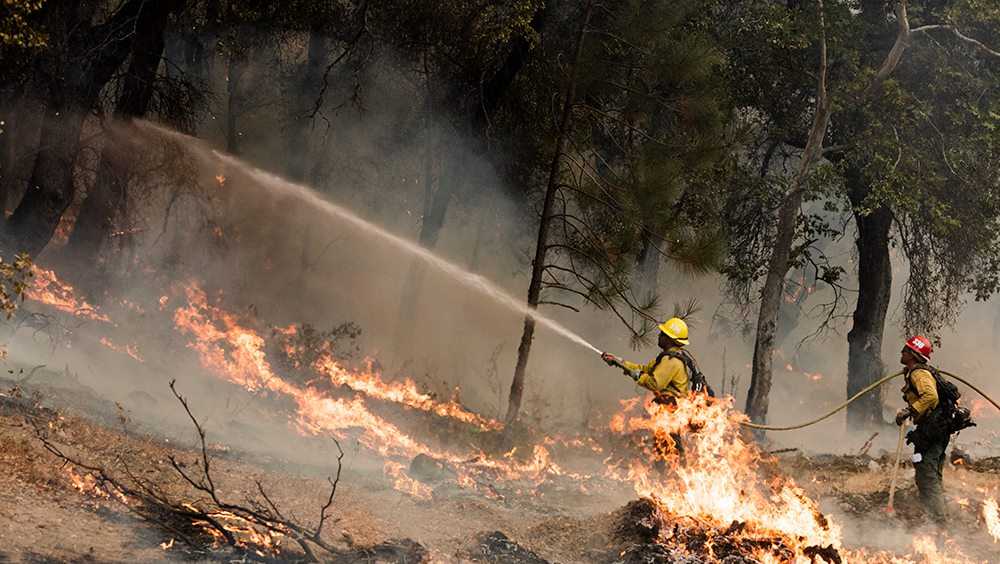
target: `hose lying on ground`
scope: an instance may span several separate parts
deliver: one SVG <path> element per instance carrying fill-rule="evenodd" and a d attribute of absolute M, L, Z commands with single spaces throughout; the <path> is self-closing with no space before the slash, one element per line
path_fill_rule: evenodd
<path fill-rule="evenodd" d="M 772 426 L 747 422 L 742 422 L 741 425 L 749 428 L 768 431 L 786 431 L 804 428 L 820 422 L 836 414 L 861 397 L 877 388 L 890 380 L 904 374 L 899 372 L 884 377 L 866 387 L 844 402 L 839 405 L 831 411 L 815 419 L 800 424 L 788 426 Z M 1000 410 L 1000 405 L 974 385 L 968 381 L 952 373 L 942 370 L 938 370 L 939 374 L 952 378 L 961 382 L 976 392 Z"/>

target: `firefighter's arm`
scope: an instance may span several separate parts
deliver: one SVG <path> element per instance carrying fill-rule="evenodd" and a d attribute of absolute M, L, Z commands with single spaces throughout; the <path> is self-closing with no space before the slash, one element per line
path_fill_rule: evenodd
<path fill-rule="evenodd" d="M 684 367 L 683 362 L 675 358 L 666 358 L 658 365 L 652 373 L 648 370 L 643 373 L 637 383 L 642 386 L 655 392 L 660 392 L 666 389 L 672 382 L 679 381 L 684 373 Z"/>
<path fill-rule="evenodd" d="M 652 370 L 655 360 L 645 365 L 642 365 L 623 359 L 621 363 L 623 368 L 633 372 L 640 372 L 645 376 L 648 372 Z"/>
<path fill-rule="evenodd" d="M 915 370 L 911 375 L 911 380 L 917 393 L 918 397 L 910 406 L 914 415 L 914 421 L 922 417 L 922 416 L 936 407 L 939 401 L 937 393 L 936 381 L 931 373 L 925 370 Z"/>

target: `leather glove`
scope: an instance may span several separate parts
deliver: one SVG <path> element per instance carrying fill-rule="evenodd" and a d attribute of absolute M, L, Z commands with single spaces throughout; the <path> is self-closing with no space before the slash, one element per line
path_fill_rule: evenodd
<path fill-rule="evenodd" d="M 909 406 L 905 408 L 901 409 L 896 413 L 895 421 L 897 425 L 903 425 L 906 420 L 912 416 L 912 410 Z"/>
<path fill-rule="evenodd" d="M 618 357 L 606 352 L 601 354 L 602 360 L 606 362 L 610 366 L 621 366 L 621 361 Z"/>

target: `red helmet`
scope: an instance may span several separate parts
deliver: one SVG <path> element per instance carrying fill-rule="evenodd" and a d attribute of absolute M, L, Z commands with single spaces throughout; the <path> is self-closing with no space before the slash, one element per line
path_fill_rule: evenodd
<path fill-rule="evenodd" d="M 917 335 L 912 337 L 905 342 L 905 347 L 917 355 L 919 359 L 923 360 L 924 362 L 928 361 L 933 351 L 932 345 L 929 339 L 921 335 Z"/>

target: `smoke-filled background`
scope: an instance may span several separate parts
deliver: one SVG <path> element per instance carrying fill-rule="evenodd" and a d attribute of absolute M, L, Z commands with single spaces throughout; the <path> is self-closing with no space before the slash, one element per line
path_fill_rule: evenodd
<path fill-rule="evenodd" d="M 974 2 L 562 2 L 280 2 L 6 2 L 0 37 L 0 203 L 5 211 L 0 237 L 4 262 L 25 251 L 36 267 L 29 289 L 5 283 L 7 368 L 20 384 L 74 382 L 81 404 L 119 402 L 144 431 L 190 440 L 190 428 L 166 384 L 176 379 L 215 441 L 299 465 L 330 462 L 316 437 L 328 431 L 352 439 L 351 463 L 370 471 L 391 458 L 395 466 L 437 449 L 448 464 L 487 456 L 512 466 L 545 436 L 546 477 L 566 477 L 562 462 L 611 468 L 613 448 L 586 450 L 649 393 L 603 362 L 594 348 L 644 363 L 656 357 L 656 324 L 676 314 L 691 326 L 691 352 L 723 402 L 705 408 L 734 427 L 726 401 L 756 422 L 786 426 L 815 418 L 897 367 L 904 338 L 925 333 L 935 340 L 934 364 L 976 382 L 989 396 L 1000 396 L 994 371 L 1000 327 L 996 297 L 1000 235 L 997 10 Z M 816 426 L 758 437 L 761 450 L 798 449 L 809 454 L 895 453 L 900 379 Z M 288 336 L 322 341 L 337 369 L 414 392 L 407 399 L 347 401 L 336 379 L 295 363 Z M 962 388 L 978 425 L 953 441 L 976 458 L 994 453 L 1000 417 L 985 400 Z M 611 497 L 618 503 L 656 490 L 628 473 Z M 389 456 L 371 455 L 376 430 L 391 435 Z M 895 549 L 910 545 L 895 528 L 877 543 Z M 871 532 L 871 522 L 848 518 L 852 540 Z M 426 420 L 437 409 L 458 409 L 459 417 Z M 560 459 L 554 436 L 579 449 Z M 532 339 L 524 308 L 540 311 Z M 548 319 L 580 339 L 553 331 Z M 734 448 L 748 444 L 728 430 Z M 631 427 L 649 436 L 650 422 Z"/>

